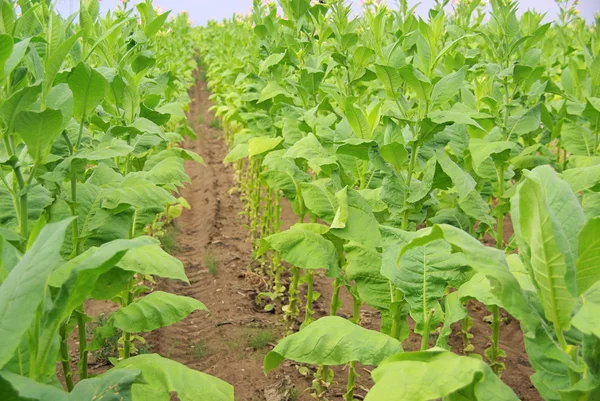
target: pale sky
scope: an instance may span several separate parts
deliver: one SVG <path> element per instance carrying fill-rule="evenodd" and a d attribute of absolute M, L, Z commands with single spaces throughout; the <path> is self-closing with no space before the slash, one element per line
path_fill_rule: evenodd
<path fill-rule="evenodd" d="M 250 10 L 252 4 L 252 0 L 155 0 L 154 4 L 168 10 L 172 10 L 176 13 L 180 11 L 189 11 L 191 18 L 196 24 L 204 25 L 208 20 L 215 19 L 222 19 L 231 17 L 233 13 L 244 14 Z M 553 0 L 519 0 L 519 11 L 524 11 L 528 9 L 533 8 L 541 12 L 547 12 L 550 19 L 554 18 L 558 8 Z M 600 0 L 580 0 L 581 5 L 580 7 L 582 15 L 591 20 L 595 14 L 600 11 Z M 67 13 L 71 10 L 75 11 L 79 3 L 79 0 L 57 0 L 58 7 L 62 12 Z M 420 5 L 417 10 L 422 15 L 426 15 L 427 10 L 434 4 L 434 0 L 422 0 Z M 119 0 L 101 0 L 103 10 L 115 7 Z M 388 4 L 396 4 L 396 0 L 388 0 Z M 409 3 L 416 4 L 416 0 L 409 1 Z M 355 0 L 351 1 L 358 4 L 361 1 Z"/>

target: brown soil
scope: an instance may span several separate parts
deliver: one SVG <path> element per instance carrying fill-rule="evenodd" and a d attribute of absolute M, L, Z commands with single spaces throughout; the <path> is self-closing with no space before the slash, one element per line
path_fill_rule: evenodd
<path fill-rule="evenodd" d="M 236 401 L 303 401 L 314 400 L 309 390 L 312 380 L 312 372 L 290 362 L 284 362 L 280 367 L 265 377 L 262 364 L 264 356 L 286 332 L 279 315 L 264 312 L 254 301 L 259 291 L 266 290 L 263 280 L 248 269 L 251 263 L 251 247 L 248 242 L 244 218 L 238 214 L 244 208 L 236 192 L 232 167 L 222 165 L 222 161 L 228 151 L 220 132 L 211 123 L 214 118 L 208 110 L 211 106 L 205 83 L 200 80 L 190 95 L 194 98 L 189 115 L 190 124 L 198 135 L 198 140 L 187 140 L 185 147 L 202 155 L 208 165 L 202 166 L 188 161 L 185 167 L 193 182 L 180 192 L 193 208 L 178 218 L 177 255 L 185 265 L 190 285 L 173 282 L 161 282 L 159 286 L 164 290 L 193 297 L 205 303 L 211 313 L 196 312 L 183 321 L 158 331 L 149 337 L 150 350 L 227 381 L 234 386 Z M 505 319 L 501 331 L 501 347 L 507 352 L 506 369 L 502 378 L 523 401 L 542 401 L 528 378 L 533 372 L 528 363 L 518 322 L 510 316 L 504 315 Z M 483 305 L 473 302 L 468 305 L 473 320 L 472 341 L 476 352 L 481 354 L 488 345 L 491 331 L 485 318 L 488 313 Z M 315 279 L 315 288 L 321 295 L 314 308 L 317 318 L 327 315 L 332 292 L 332 280 L 318 275 Z M 341 400 L 345 391 L 346 375 L 345 367 L 335 368 L 335 384 L 329 389 L 328 400 Z M 369 372 L 373 367 L 358 366 L 356 399 L 363 399 L 366 392 L 373 384 Z M 361 325 L 378 331 L 380 323 L 378 312 L 365 306 L 361 312 Z M 349 318 L 352 312 L 350 295 L 342 291 L 343 306 L 338 315 Z M 109 311 L 107 304 L 86 304 L 86 311 L 93 316 Z M 282 217 L 284 229 L 296 222 L 290 207 L 284 207 Z M 404 344 L 407 350 L 418 350 L 421 341 L 419 336 L 413 334 Z M 449 340 L 454 352 L 462 353 L 463 345 L 460 335 L 455 335 Z M 266 336 L 268 344 L 260 349 L 254 349 L 252 340 L 258 335 Z"/>

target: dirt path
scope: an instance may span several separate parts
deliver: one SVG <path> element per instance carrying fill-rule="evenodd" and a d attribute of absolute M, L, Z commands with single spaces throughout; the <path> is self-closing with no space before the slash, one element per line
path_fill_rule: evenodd
<path fill-rule="evenodd" d="M 288 362 L 268 376 L 263 375 L 262 363 L 264 356 L 284 333 L 285 329 L 276 315 L 264 312 L 255 306 L 254 299 L 261 282 L 248 273 L 251 252 L 244 221 L 238 214 L 244 208 L 237 193 L 230 193 L 234 185 L 232 168 L 221 163 L 228 150 L 210 112 L 209 93 L 204 82 L 199 80 L 191 95 L 194 100 L 189 113 L 190 124 L 198 136 L 198 140 L 188 140 L 184 146 L 204 156 L 207 167 L 190 162 L 185 166 L 193 182 L 180 193 L 193 207 L 178 219 L 177 256 L 184 263 L 191 285 L 170 282 L 161 284 L 167 291 L 196 298 L 205 303 L 211 313 L 197 312 L 178 324 L 161 330 L 151 338 L 152 351 L 181 362 L 193 368 L 221 378 L 234 386 L 237 401 L 304 401 L 313 400 L 308 391 L 312 380 L 312 373 L 301 374 L 297 367 Z M 503 378 L 524 401 L 541 401 L 528 379 L 532 372 L 528 364 L 518 323 L 512 318 L 502 328 L 502 347 L 508 352 L 507 371 Z M 489 325 L 483 321 L 486 311 L 479 305 L 471 305 L 470 309 L 474 322 L 472 332 L 477 353 L 483 353 L 490 334 Z M 324 277 L 316 277 L 315 287 L 322 295 L 315 307 L 317 318 L 325 315 L 331 295 L 331 281 Z M 335 376 L 340 383 L 330 389 L 329 400 L 342 400 L 346 372 L 336 367 Z M 379 330 L 379 318 L 373 310 L 365 307 L 362 312 L 363 327 Z M 359 367 L 359 389 L 355 392 L 360 398 L 373 383 L 366 368 Z M 340 316 L 351 316 L 351 303 L 347 294 L 343 294 L 344 306 L 340 312 Z M 295 219 L 291 211 L 284 209 L 282 227 L 289 227 Z M 407 341 L 406 346 L 417 348 L 421 338 L 414 335 Z M 456 336 L 451 342 L 455 351 L 461 353 L 461 342 Z"/>

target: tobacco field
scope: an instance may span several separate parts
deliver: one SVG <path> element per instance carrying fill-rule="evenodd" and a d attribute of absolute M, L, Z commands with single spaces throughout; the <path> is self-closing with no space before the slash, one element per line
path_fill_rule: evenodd
<path fill-rule="evenodd" d="M 184 13 L 175 16 L 148 1 L 124 1 L 114 10 L 102 16 L 99 0 L 82 0 L 75 15 L 60 15 L 49 0 L 0 1 L 0 401 L 56 401 L 234 401 L 357 400 L 378 401 L 600 401 L 600 13 L 593 22 L 579 16 L 577 0 L 555 0 L 561 10 L 554 21 L 511 0 L 441 0 L 421 17 L 406 0 L 393 5 L 367 0 L 357 9 L 344 0 L 253 0 L 251 12 L 195 28 Z"/>

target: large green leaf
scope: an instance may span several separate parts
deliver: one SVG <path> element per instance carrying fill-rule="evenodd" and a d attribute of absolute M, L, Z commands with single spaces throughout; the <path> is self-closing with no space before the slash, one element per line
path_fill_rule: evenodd
<path fill-rule="evenodd" d="M 170 325 L 184 319 L 191 313 L 198 310 L 208 310 L 203 303 L 193 298 L 172 294 L 160 291 L 156 291 L 142 297 L 125 307 L 121 308 L 112 314 L 111 318 L 114 322 L 115 327 L 130 333 L 147 332 Z"/>
<path fill-rule="evenodd" d="M 63 115 L 61 111 L 48 108 L 41 112 L 25 111 L 20 112 L 16 117 L 14 123 L 14 129 L 21 137 L 27 146 L 28 153 L 36 162 L 43 161 L 46 156 L 49 152 L 52 144 L 61 133 L 63 129 Z"/>
<path fill-rule="evenodd" d="M 524 112 L 524 113 L 519 116 L 515 117 L 510 117 L 508 123 L 508 127 L 509 135 L 523 135 L 528 134 L 540 128 L 541 118 L 541 103 Z"/>
<path fill-rule="evenodd" d="M 46 284 L 49 276 L 57 267 L 62 260 L 60 253 L 61 245 L 64 239 L 65 232 L 72 219 L 69 219 L 48 225 L 43 228 L 34 244 L 13 269 L 0 287 L 0 338 L 2 338 L 2 346 L 0 350 L 0 368 L 8 362 L 35 318 L 36 311 L 44 298 Z"/>
<path fill-rule="evenodd" d="M 523 250 L 527 252 L 528 257 L 526 261 L 531 267 L 535 283 L 544 308 L 546 318 L 556 324 L 558 329 L 565 329 L 569 327 L 571 314 L 576 304 L 574 286 L 575 270 L 567 260 L 569 254 L 561 252 L 571 247 L 560 224 L 560 216 L 555 212 L 564 213 L 571 219 L 578 217 L 572 215 L 570 209 L 577 211 L 578 203 L 575 208 L 569 208 L 569 193 L 574 197 L 567 184 L 567 189 L 562 192 L 555 191 L 554 195 L 561 196 L 563 202 L 553 211 L 548 202 L 556 200 L 550 197 L 541 179 L 530 174 L 518 188 L 518 196 L 513 201 L 513 220 L 519 235 Z"/>
<path fill-rule="evenodd" d="M 333 243 L 325 238 L 319 232 L 315 232 L 313 225 L 309 224 L 298 224 L 287 230 L 267 237 L 261 242 L 267 246 L 278 251 L 282 259 L 295 266 L 305 269 L 325 269 L 329 272 L 333 272 L 337 270 L 339 258 L 337 251 Z M 323 234 L 327 231 L 327 227 L 321 225 Z M 262 249 L 265 245 L 261 245 Z"/>
<path fill-rule="evenodd" d="M 133 401 L 169 401 L 172 393 L 176 393 L 178 398 L 182 401 L 234 401 L 234 394 L 233 387 L 227 383 L 219 379 L 201 372 L 188 368 L 182 364 L 162 357 L 156 354 L 146 354 L 124 360 L 117 365 L 116 369 L 139 369 L 146 383 L 133 385 Z"/>
<path fill-rule="evenodd" d="M 414 352 L 398 354 L 390 358 L 372 372 L 372 377 L 376 383 L 366 396 L 365 401 L 428 401 L 443 398 L 444 400 L 495 401 L 520 401 L 516 394 L 496 376 L 488 365 L 480 359 L 456 355 L 448 351 L 433 350 L 428 352 Z"/>
<path fill-rule="evenodd" d="M 365 139 L 369 139 L 371 135 L 371 129 L 368 121 L 363 112 L 355 106 L 353 101 L 351 99 L 347 99 L 344 108 L 344 113 L 352 129 L 358 138 Z"/>
<path fill-rule="evenodd" d="M 0 34 L 0 78 L 4 78 L 4 68 L 6 62 L 13 52 L 14 40 L 12 36 L 4 34 Z"/>
<path fill-rule="evenodd" d="M 276 138 L 267 137 L 261 136 L 263 137 L 259 137 L 251 138 L 248 142 L 248 156 L 251 157 L 257 156 L 269 151 L 275 148 L 283 141 L 283 137 L 274 137 Z"/>
<path fill-rule="evenodd" d="M 403 293 L 405 298 L 411 307 L 410 314 L 417 324 L 416 331 L 422 333 L 423 325 L 431 316 L 430 323 L 432 329 L 443 320 L 443 313 L 439 301 L 447 291 L 448 287 L 457 286 L 462 280 L 465 262 L 460 254 L 452 254 L 449 245 L 443 241 L 434 241 L 424 245 L 409 249 L 397 261 L 395 267 L 392 274 L 389 278 Z"/>
<path fill-rule="evenodd" d="M 377 365 L 387 357 L 402 350 L 401 342 L 385 334 L 363 328 L 343 318 L 335 316 L 330 316 L 319 319 L 307 326 L 299 332 L 286 337 L 278 343 L 276 347 L 264 357 L 264 369 L 265 373 L 277 368 L 286 358 L 301 363 L 330 365 L 340 365 L 355 361 L 368 365 Z"/>
<path fill-rule="evenodd" d="M 508 160 L 510 156 L 510 151 L 515 147 L 515 143 L 508 141 L 500 141 L 490 142 L 476 138 L 471 138 L 469 141 L 469 148 L 473 161 L 473 167 L 477 174 L 483 177 L 485 177 L 482 166 L 485 162 L 490 161 L 499 162 Z"/>
<path fill-rule="evenodd" d="M 91 115 L 92 113 L 104 98 L 108 89 L 109 84 L 105 77 L 99 72 L 84 63 L 80 63 L 71 70 L 68 79 L 68 83 L 75 100 L 74 117 L 79 121 Z"/>
<path fill-rule="evenodd" d="M 14 131 L 14 124 L 15 120 L 21 111 L 25 110 L 33 105 L 42 89 L 40 84 L 32 86 L 28 86 L 16 92 L 9 98 L 0 105 L 0 116 L 4 121 L 7 128 L 10 132 Z"/>
<path fill-rule="evenodd" d="M 153 244 L 137 249 L 133 249 L 125 255 L 118 264 L 120 268 L 127 271 L 131 271 L 145 275 L 150 275 L 160 277 L 180 280 L 185 282 L 189 282 L 185 274 L 185 269 L 183 263 L 178 259 L 163 250 L 159 244 Z"/>
<path fill-rule="evenodd" d="M 51 192 L 43 186 L 38 183 L 34 179 L 28 190 L 27 204 L 28 206 L 28 219 L 32 227 L 46 208 L 52 204 L 53 200 Z M 4 185 L 0 185 L 0 223 L 4 228 L 17 230 L 19 221 L 18 223 L 17 211 L 12 197 Z"/>
<path fill-rule="evenodd" d="M 325 222 L 329 224 L 333 222 L 336 213 L 339 206 L 334 192 L 336 187 L 330 179 L 320 179 L 300 184 L 305 205 L 311 212 L 315 214 Z"/>
<path fill-rule="evenodd" d="M 562 145 L 571 155 L 582 156 L 592 156 L 594 153 L 594 137 L 583 127 L 569 120 L 568 120 L 563 123 L 560 134 Z"/>
<path fill-rule="evenodd" d="M 116 186 L 105 192 L 105 197 L 102 203 L 102 207 L 108 209 L 114 209 L 125 203 L 139 209 L 151 209 L 159 212 L 163 210 L 168 203 L 175 203 L 176 199 L 166 190 L 147 180 L 138 178 L 128 178 Z"/>
<path fill-rule="evenodd" d="M 382 267 L 382 274 L 385 266 L 389 269 L 395 266 L 397 258 L 413 248 L 425 245 L 439 239 L 443 239 L 451 245 L 453 252 L 460 252 L 464 258 L 465 264 L 471 267 L 477 273 L 484 275 L 491 283 L 492 293 L 501 304 L 509 313 L 520 321 L 524 330 L 533 330 L 538 324 L 537 314 L 531 310 L 518 282 L 509 269 L 504 253 L 494 248 L 486 247 L 468 233 L 455 227 L 447 225 L 436 225 L 430 228 L 423 229 L 416 233 L 408 233 L 386 227 L 388 232 Z M 403 244 L 405 245 L 394 245 L 394 243 Z"/>

